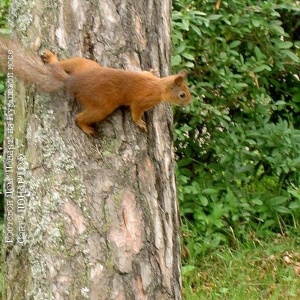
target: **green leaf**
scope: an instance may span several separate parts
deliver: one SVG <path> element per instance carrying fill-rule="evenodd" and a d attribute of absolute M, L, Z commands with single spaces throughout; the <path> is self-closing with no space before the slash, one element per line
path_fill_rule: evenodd
<path fill-rule="evenodd" d="M 212 21 L 218 20 L 223 17 L 222 15 L 214 14 L 207 16 L 207 20 L 208 18 L 211 22 Z"/>
<path fill-rule="evenodd" d="M 248 87 L 248 84 L 244 83 L 236 83 L 235 86 L 237 88 L 244 88 Z"/>
<path fill-rule="evenodd" d="M 207 197 L 206 197 L 202 195 L 200 195 L 199 198 L 202 205 L 203 206 L 207 206 L 208 205 L 208 201 Z"/>
<path fill-rule="evenodd" d="M 234 41 L 229 44 L 229 48 L 232 49 L 238 47 L 241 43 L 241 41 L 237 40 Z"/>
<path fill-rule="evenodd" d="M 266 220 L 263 225 L 262 228 L 268 228 L 272 226 L 273 224 L 274 226 L 275 221 L 271 219 L 267 220 Z"/>
<path fill-rule="evenodd" d="M 182 12 L 174 11 L 172 14 L 172 20 L 182 20 L 183 16 Z"/>
<path fill-rule="evenodd" d="M 288 49 L 292 47 L 293 45 L 293 43 L 289 41 L 279 41 L 281 42 L 277 43 L 277 46 L 281 49 Z"/>
<path fill-rule="evenodd" d="M 288 50 L 282 50 L 281 52 L 285 54 L 292 60 L 295 62 L 298 62 L 296 63 L 300 62 L 300 60 L 298 56 L 294 53 Z"/>
<path fill-rule="evenodd" d="M 193 161 L 191 158 L 184 158 L 180 160 L 177 164 L 179 167 L 184 167 L 191 164 Z"/>
<path fill-rule="evenodd" d="M 189 19 L 184 18 L 183 20 L 182 18 L 182 29 L 188 31 L 189 30 L 189 26 L 190 22 Z"/>
<path fill-rule="evenodd" d="M 0 94 L 3 93 L 4 93 L 5 89 L 5 87 L 1 82 L 0 85 Z"/>
<path fill-rule="evenodd" d="M 194 14 L 197 15 L 202 16 L 206 16 L 207 14 L 203 12 L 199 11 L 194 11 Z"/>
<path fill-rule="evenodd" d="M 209 195 L 213 194 L 217 194 L 218 192 L 218 190 L 211 188 L 207 188 L 203 190 L 202 189 L 202 193 L 211 194 Z"/>
<path fill-rule="evenodd" d="M 295 201 L 291 203 L 290 202 L 289 208 L 292 210 L 296 210 L 300 208 L 300 202 L 299 201 Z"/>
<path fill-rule="evenodd" d="M 230 21 L 228 20 L 230 19 L 226 19 L 228 18 L 223 17 L 223 23 L 224 21 L 227 25 L 231 26 L 232 25 Z"/>
<path fill-rule="evenodd" d="M 278 206 L 274 207 L 274 210 L 280 213 L 287 214 L 287 213 L 291 213 L 291 210 L 289 208 L 282 206 Z"/>
<path fill-rule="evenodd" d="M 253 67 L 253 72 L 256 73 L 262 72 L 262 71 L 266 70 L 271 71 L 271 68 L 268 66 L 263 64 L 263 65 L 258 66 L 254 68 Z"/>
<path fill-rule="evenodd" d="M 254 27 L 259 27 L 261 25 L 261 21 L 258 19 L 251 19 L 251 23 L 252 23 Z"/>
<path fill-rule="evenodd" d="M 176 50 L 176 54 L 181 54 L 186 48 L 186 43 L 183 42 L 176 48 L 175 52 Z"/>
<path fill-rule="evenodd" d="M 265 59 L 265 54 L 264 56 L 259 47 L 255 46 L 254 49 L 255 55 L 258 61 L 261 61 L 264 57 Z"/>
<path fill-rule="evenodd" d="M 190 273 L 196 269 L 196 268 L 195 266 L 187 265 L 185 266 L 183 266 L 182 269 L 182 275 L 186 275 L 186 274 Z"/>
<path fill-rule="evenodd" d="M 280 34 L 285 36 L 286 35 L 284 30 L 281 26 L 273 24 L 273 25 L 270 26 L 270 30 L 271 29 L 276 32 Z"/>
<path fill-rule="evenodd" d="M 176 56 L 172 56 L 171 61 L 171 65 L 174 66 L 179 66 L 182 60 L 180 55 L 174 55 Z"/>
<path fill-rule="evenodd" d="M 287 197 L 283 196 L 278 196 L 271 198 L 269 201 L 270 205 L 273 207 L 279 206 L 281 204 L 285 203 L 287 201 Z"/>
<path fill-rule="evenodd" d="M 225 60 L 227 57 L 227 53 L 225 52 L 221 52 L 220 54 L 220 58 L 223 60 Z"/>
<path fill-rule="evenodd" d="M 194 60 L 194 56 L 189 53 L 185 52 L 181 54 L 183 55 L 182 56 L 189 60 Z"/>
<path fill-rule="evenodd" d="M 253 199 L 252 202 L 257 205 L 263 205 L 263 201 L 259 199 Z"/>
<path fill-rule="evenodd" d="M 295 102 L 300 102 L 300 92 L 299 92 L 295 94 L 294 94 L 292 99 L 294 103 Z"/>
<path fill-rule="evenodd" d="M 231 22 L 233 26 L 237 25 L 238 24 L 240 20 L 240 16 L 237 14 L 235 14 L 232 19 Z"/>
<path fill-rule="evenodd" d="M 184 62 L 184 67 L 191 68 L 195 67 L 194 66 L 194 63 L 190 62 L 186 62 L 185 64 Z"/>
<path fill-rule="evenodd" d="M 286 102 L 281 100 L 278 101 L 277 102 L 276 100 L 275 105 L 279 106 L 280 105 L 286 105 Z"/>
<path fill-rule="evenodd" d="M 199 36 L 202 36 L 202 32 L 201 32 L 200 28 L 192 24 L 191 23 L 191 27 L 195 33 Z"/>

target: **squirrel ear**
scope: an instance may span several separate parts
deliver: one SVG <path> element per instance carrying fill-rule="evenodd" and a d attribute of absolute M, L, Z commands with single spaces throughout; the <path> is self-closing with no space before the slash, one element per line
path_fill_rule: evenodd
<path fill-rule="evenodd" d="M 182 85 L 182 84 L 184 80 L 187 76 L 187 72 L 184 70 L 183 70 L 179 72 L 176 77 L 174 81 L 175 84 L 179 86 Z"/>
<path fill-rule="evenodd" d="M 180 75 L 184 78 L 186 78 L 188 74 L 189 73 L 185 70 L 182 70 L 177 74 Z"/>

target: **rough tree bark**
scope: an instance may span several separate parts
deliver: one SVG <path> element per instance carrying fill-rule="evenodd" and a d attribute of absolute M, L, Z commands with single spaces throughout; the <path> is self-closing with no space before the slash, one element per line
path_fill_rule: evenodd
<path fill-rule="evenodd" d="M 166 105 L 160 105 L 145 115 L 148 133 L 142 133 L 131 120 L 129 109 L 120 109 L 97 127 L 100 138 L 90 139 L 75 126 L 74 120 L 78 107 L 71 98 L 62 91 L 52 96 L 36 94 L 33 88 L 25 87 L 12 77 L 8 85 L 14 83 L 14 90 L 9 89 L 6 113 L 5 189 L 6 195 L 6 210 L 4 240 L 4 300 L 115 299 L 181 299 L 179 243 L 178 235 L 179 225 L 173 163 L 171 109 Z M 171 0 L 149 0 L 145 1 L 115 0 L 87 1 L 83 0 L 17 0 L 12 2 L 11 19 L 13 29 L 25 44 L 42 49 L 49 48 L 59 53 L 61 57 L 82 56 L 97 60 L 101 65 L 130 69 L 158 69 L 164 77 L 169 73 L 170 39 L 170 18 Z"/>

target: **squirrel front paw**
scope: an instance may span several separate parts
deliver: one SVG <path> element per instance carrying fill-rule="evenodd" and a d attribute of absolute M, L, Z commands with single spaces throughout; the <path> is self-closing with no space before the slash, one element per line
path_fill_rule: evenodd
<path fill-rule="evenodd" d="M 51 63 L 56 62 L 58 61 L 57 57 L 52 52 L 48 50 L 46 50 L 41 54 L 41 58 L 44 63 L 47 64 Z"/>

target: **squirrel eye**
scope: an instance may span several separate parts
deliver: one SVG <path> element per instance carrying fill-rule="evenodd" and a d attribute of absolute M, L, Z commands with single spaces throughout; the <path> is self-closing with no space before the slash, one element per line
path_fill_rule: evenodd
<path fill-rule="evenodd" d="M 186 95 L 185 92 L 180 92 L 179 95 L 179 97 L 183 99 L 183 97 L 184 99 Z"/>

